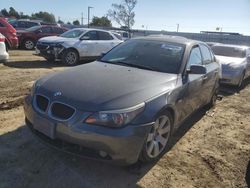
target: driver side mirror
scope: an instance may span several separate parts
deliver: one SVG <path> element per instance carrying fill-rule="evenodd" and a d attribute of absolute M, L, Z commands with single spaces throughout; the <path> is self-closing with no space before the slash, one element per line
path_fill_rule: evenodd
<path fill-rule="evenodd" d="M 88 36 L 84 36 L 79 39 L 81 40 L 90 40 L 90 37 Z"/>
<path fill-rule="evenodd" d="M 189 70 L 188 71 L 189 74 L 206 74 L 207 72 L 206 67 L 205 67 L 201 65 L 191 65 Z"/>
<path fill-rule="evenodd" d="M 42 30 L 40 29 L 35 32 L 37 33 L 42 33 Z"/>

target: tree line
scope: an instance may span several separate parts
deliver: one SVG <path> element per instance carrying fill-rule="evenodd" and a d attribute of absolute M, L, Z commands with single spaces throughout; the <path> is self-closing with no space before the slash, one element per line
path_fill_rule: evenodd
<path fill-rule="evenodd" d="M 93 26 L 108 27 L 112 27 L 112 23 L 111 20 L 113 20 L 114 21 L 124 29 L 131 29 L 135 22 L 134 17 L 135 19 L 135 14 L 134 9 L 137 3 L 137 0 L 121 0 L 121 4 L 112 4 L 112 7 L 105 16 L 100 17 L 94 16 L 90 25 Z M 4 16 L 5 17 L 10 17 L 18 19 L 30 19 L 41 20 L 45 22 L 52 23 L 56 23 L 56 20 L 54 14 L 42 11 L 28 15 L 21 12 L 16 11 L 13 7 L 10 7 L 9 10 L 5 9 L 5 8 L 0 11 L 0 15 Z M 74 25 L 80 25 L 80 24 L 79 20 L 76 20 L 71 23 Z M 57 23 L 64 24 L 64 22 L 63 21 L 59 19 Z M 67 24 L 72 24 L 69 22 L 67 22 Z"/>

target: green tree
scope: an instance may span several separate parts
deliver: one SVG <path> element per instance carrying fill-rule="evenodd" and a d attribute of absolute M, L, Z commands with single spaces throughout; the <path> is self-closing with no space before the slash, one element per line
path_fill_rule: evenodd
<path fill-rule="evenodd" d="M 9 17 L 9 13 L 8 12 L 5 8 L 1 10 L 1 12 L 2 16 L 7 17 Z"/>
<path fill-rule="evenodd" d="M 75 20 L 74 22 L 73 20 L 73 25 L 80 25 L 80 24 L 79 20 Z"/>
<path fill-rule="evenodd" d="M 55 18 L 55 16 L 51 13 L 41 11 L 39 12 L 31 15 L 32 20 L 33 19 L 40 19 L 44 21 L 44 22 L 55 23 L 56 23 Z"/>
<path fill-rule="evenodd" d="M 112 23 L 111 22 L 108 18 L 104 16 L 102 17 L 98 17 L 94 16 L 91 23 L 90 24 L 91 26 L 95 26 L 108 27 L 112 27 Z"/>
<path fill-rule="evenodd" d="M 134 19 L 135 15 L 134 11 L 133 11 L 137 3 L 137 0 L 121 0 L 123 1 L 119 4 L 112 4 L 112 10 L 111 8 L 108 12 L 108 16 L 113 20 L 119 24 L 120 26 L 124 26 L 130 29 L 131 29 L 135 22 Z"/>
<path fill-rule="evenodd" d="M 18 12 L 12 7 L 10 7 L 9 10 L 9 16 L 14 17 L 18 19 L 20 18 L 20 16 Z"/>

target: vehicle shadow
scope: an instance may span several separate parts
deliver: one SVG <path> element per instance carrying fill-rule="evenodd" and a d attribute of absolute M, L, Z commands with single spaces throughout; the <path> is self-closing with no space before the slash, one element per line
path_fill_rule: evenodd
<path fill-rule="evenodd" d="M 73 156 L 48 148 L 39 141 L 30 131 L 25 125 L 12 132 L 9 132 L 0 136 L 0 156 L 1 160 L 0 171 L 6 173 L 1 173 L 0 180 L 0 187 L 18 187 L 49 187 L 58 187 L 62 188 L 67 187 L 139 187 L 138 182 L 156 165 L 157 161 L 147 164 L 139 162 L 128 167 L 122 167 L 113 165 L 98 161 L 86 159 L 82 157 Z M 198 111 L 185 121 L 179 130 L 174 134 L 168 150 L 172 148 L 189 130 L 193 125 L 203 117 L 207 110 L 206 107 Z"/>
<path fill-rule="evenodd" d="M 250 85 L 250 77 L 243 81 L 241 88 L 240 86 L 240 88 L 235 87 L 237 86 L 223 85 L 225 84 L 221 85 L 220 86 L 219 95 L 228 96 L 232 95 L 236 93 L 238 93 L 248 86 L 249 83 Z"/>
<path fill-rule="evenodd" d="M 32 69 L 44 68 L 49 69 L 59 67 L 70 67 L 63 64 L 61 63 L 63 62 L 49 62 L 45 60 L 36 60 L 32 61 L 12 61 L 4 62 L 3 64 L 6 66 L 14 68 L 27 69 L 27 68 Z M 92 61 L 81 61 L 80 60 L 79 65 L 87 63 L 89 63 Z"/>
<path fill-rule="evenodd" d="M 246 171 L 246 173 L 245 177 L 246 183 L 248 187 L 249 188 L 250 188 L 250 162 L 249 160 L 248 165 Z"/>

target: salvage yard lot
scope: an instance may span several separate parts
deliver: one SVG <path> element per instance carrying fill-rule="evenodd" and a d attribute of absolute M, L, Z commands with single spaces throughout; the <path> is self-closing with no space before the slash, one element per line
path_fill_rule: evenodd
<path fill-rule="evenodd" d="M 234 88 L 229 87 L 223 88 L 222 96 L 224 96 L 213 109 L 201 109 L 185 122 L 175 135 L 171 145 L 171 150 L 164 155 L 159 161 L 153 164 L 142 165 L 138 164 L 131 167 L 119 167 L 97 161 L 80 158 L 49 149 L 37 140 L 30 132 L 24 124 L 24 118 L 22 106 L 23 102 L 23 97 L 29 92 L 33 82 L 40 77 L 49 73 L 57 71 L 61 71 L 68 68 L 60 64 L 54 64 L 48 63 L 39 57 L 33 56 L 31 51 L 15 51 L 10 51 L 10 62 L 0 65 L 0 183 L 0 187 L 102 187 L 247 187 L 247 173 L 249 180 L 250 145 L 250 78 L 245 83 L 243 89 L 239 92 Z"/>

